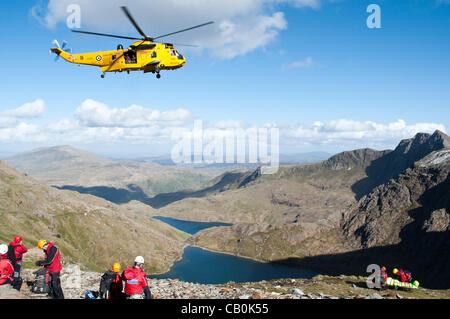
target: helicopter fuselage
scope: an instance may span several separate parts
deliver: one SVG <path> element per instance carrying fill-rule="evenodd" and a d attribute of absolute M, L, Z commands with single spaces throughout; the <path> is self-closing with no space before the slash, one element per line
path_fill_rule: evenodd
<path fill-rule="evenodd" d="M 163 43 L 154 43 L 147 41 L 139 41 L 134 43 L 127 49 L 123 49 L 119 46 L 117 50 L 109 51 L 104 51 L 76 54 L 71 54 L 59 48 L 52 48 L 51 51 L 71 63 L 82 65 L 89 65 L 99 67 L 103 73 L 110 72 L 138 71 L 158 73 L 162 70 L 174 70 L 183 67 L 187 61 L 171 44 Z"/>

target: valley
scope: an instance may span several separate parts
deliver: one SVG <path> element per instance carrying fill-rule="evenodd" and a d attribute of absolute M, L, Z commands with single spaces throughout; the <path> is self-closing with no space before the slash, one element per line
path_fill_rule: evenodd
<path fill-rule="evenodd" d="M 317 163 L 282 166 L 275 175 L 262 175 L 257 168 L 226 171 L 217 176 L 200 173 L 194 168 L 167 167 L 163 170 L 142 164 L 106 163 L 91 155 L 88 162 L 100 177 L 87 180 L 87 176 L 80 176 L 72 186 L 55 186 L 83 192 L 84 188 L 113 187 L 127 187 L 129 192 L 142 192 L 142 197 L 123 197 L 118 206 L 97 197 L 59 190 L 45 185 L 46 192 L 68 194 L 72 197 L 100 201 L 114 210 L 129 212 L 121 217 L 139 220 L 139 225 L 153 234 L 155 226 L 166 227 L 176 244 L 171 246 L 169 258 L 164 244 L 156 247 L 165 265 L 152 266 L 159 273 L 166 271 L 175 260 L 179 260 L 184 246 L 189 245 L 265 262 L 272 262 L 314 270 L 327 274 L 364 275 L 367 264 L 379 263 L 392 268 L 400 264 L 405 265 L 418 276 L 425 287 L 438 288 L 450 287 L 450 283 L 438 279 L 436 274 L 449 268 L 449 187 L 448 183 L 450 138 L 439 130 L 432 134 L 419 133 L 412 138 L 401 141 L 394 150 L 361 149 L 343 152 Z M 27 162 L 27 156 L 12 158 L 29 169 L 30 175 L 56 185 L 57 176 L 68 178 L 78 170 L 76 160 L 64 168 L 52 168 L 51 160 L 34 174 L 31 168 L 37 166 L 34 161 Z M 187 235 L 159 221 L 153 220 L 152 215 L 181 221 L 227 223 L 232 225 L 207 228 Z M 168 184 L 180 174 L 184 177 L 172 186 L 152 188 L 144 180 L 150 178 L 163 179 Z M 82 223 L 75 215 L 63 213 L 57 219 L 62 225 Z M 133 181 L 136 186 L 138 176 L 147 186 L 147 193 L 128 184 Z M 134 243 L 137 237 L 125 236 L 126 241 Z M 90 172 L 82 162 L 83 171 Z M 432 262 L 434 271 L 428 272 Z M 109 167 L 119 168 L 104 172 Z M 112 192 L 111 197 L 121 197 Z M 126 170 L 128 179 L 123 175 Z"/>

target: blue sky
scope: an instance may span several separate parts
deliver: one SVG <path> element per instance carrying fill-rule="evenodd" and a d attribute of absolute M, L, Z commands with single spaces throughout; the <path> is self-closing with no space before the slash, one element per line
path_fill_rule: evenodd
<path fill-rule="evenodd" d="M 188 128 L 194 119 L 200 119 L 212 126 L 225 121 L 233 121 L 244 127 L 272 124 L 281 127 L 281 152 L 325 151 L 334 152 L 361 147 L 392 148 L 402 139 L 418 131 L 448 130 L 450 125 L 450 3 L 446 1 L 400 1 L 304 0 L 266 1 L 248 0 L 248 6 L 225 15 L 223 7 L 215 11 L 214 0 L 208 10 L 178 16 L 175 6 L 169 19 L 162 20 L 149 12 L 147 19 L 144 1 L 115 1 L 126 4 L 148 33 L 164 33 L 213 19 L 216 25 L 168 39 L 175 42 L 200 43 L 204 49 L 195 51 L 178 48 L 187 58 L 187 65 L 180 70 L 163 72 L 160 80 L 149 74 L 107 74 L 105 79 L 100 79 L 100 70 L 94 67 L 78 66 L 61 61 L 56 63 L 48 52 L 52 39 L 68 40 L 75 53 L 114 49 L 118 43 L 129 45 L 128 41 L 74 34 L 67 28 L 63 15 L 45 1 L 14 1 L 4 5 L 0 22 L 2 32 L 0 57 L 2 61 L 0 119 L 4 113 L 40 99 L 45 103 L 39 115 L 17 117 L 0 127 L 0 155 L 41 146 L 69 144 L 109 155 L 154 154 L 169 152 L 170 146 L 167 137 L 172 126 L 162 118 L 147 124 L 153 127 L 146 133 L 143 127 L 87 125 L 80 120 L 80 113 L 101 110 L 128 118 L 120 110 L 137 104 L 144 110 L 157 110 L 161 113 L 182 109 L 190 114 L 180 118 L 182 127 Z M 82 29 L 136 36 L 136 32 L 118 9 L 104 12 L 74 0 L 69 3 L 81 3 Z M 373 2 L 381 7 L 381 29 L 368 29 L 366 7 Z M 224 21 L 229 21 L 242 36 L 227 40 L 222 28 Z M 67 130 L 49 133 L 48 126 L 52 127 L 66 119 Z M 147 137 L 130 147 L 130 137 L 140 133 Z M 242 50 L 234 56 L 221 56 L 221 52 Z M 44 17 L 52 17 L 54 25 L 42 23 Z M 252 30 L 258 22 L 267 27 L 262 30 Z M 40 15 L 33 14 L 32 7 L 41 8 Z M 89 127 L 92 139 L 82 135 Z M 111 20 L 120 21 L 116 27 L 110 27 Z M 96 12 L 98 19 L 91 18 L 89 12 Z M 115 138 L 108 137 L 114 128 Z M 26 132 L 17 134 L 24 126 Z"/>

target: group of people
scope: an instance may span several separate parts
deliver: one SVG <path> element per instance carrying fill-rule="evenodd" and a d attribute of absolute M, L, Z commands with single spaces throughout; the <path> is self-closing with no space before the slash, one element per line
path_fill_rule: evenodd
<path fill-rule="evenodd" d="M 149 288 L 146 274 L 143 270 L 144 260 L 143 256 L 137 256 L 134 262 L 134 266 L 126 268 L 120 276 L 120 264 L 115 263 L 112 268 L 103 275 L 100 284 L 100 298 L 109 299 L 119 299 L 123 298 L 134 299 L 150 299 L 152 296 Z M 16 236 L 13 241 L 9 245 L 3 244 L 0 245 L 0 285 L 4 285 L 8 284 L 20 291 L 23 281 L 20 275 L 22 268 L 22 263 L 23 255 L 29 250 L 23 245 L 21 236 Z M 48 285 L 50 290 L 49 294 L 52 299 L 64 299 L 64 294 L 61 286 L 60 273 L 62 269 L 60 251 L 54 244 L 45 240 L 39 240 L 37 246 L 44 252 L 45 258 L 35 262 L 36 266 L 43 267 L 48 271 L 49 275 Z"/>
<path fill-rule="evenodd" d="M 14 289 L 20 291 L 22 284 L 22 280 L 20 275 L 22 268 L 22 262 L 23 254 L 28 251 L 26 247 L 22 244 L 22 239 L 20 236 L 16 236 L 13 241 L 9 245 L 3 244 L 0 245 L 0 285 L 8 284 L 12 285 Z"/>
<path fill-rule="evenodd" d="M 144 259 L 142 256 L 137 256 L 134 261 L 134 266 L 126 268 L 120 275 L 121 267 L 119 263 L 114 263 L 111 269 L 106 271 L 101 278 L 98 297 L 102 299 L 151 299 L 152 297 L 145 272 L 143 271 Z M 15 289 L 20 291 L 23 281 L 20 275 L 22 270 L 22 263 L 23 255 L 29 250 L 23 245 L 21 236 L 16 236 L 13 241 L 9 245 L 3 244 L 0 245 L 0 285 L 10 284 Z M 54 244 L 45 240 L 39 240 L 37 246 L 45 253 L 45 258 L 40 260 L 35 263 L 36 266 L 43 267 L 48 271 L 50 277 L 48 284 L 51 298 L 56 299 L 64 299 L 64 294 L 61 286 L 60 273 L 62 269 L 60 251 Z M 388 277 L 386 267 L 382 267 L 380 274 L 380 288 L 383 290 L 392 285 L 397 286 L 396 283 L 401 287 L 419 287 L 419 281 L 413 280 L 411 271 L 393 268 L 393 278 Z"/>
<path fill-rule="evenodd" d="M 119 263 L 114 263 L 111 269 L 105 272 L 102 277 L 100 282 L 99 297 L 101 299 L 151 299 L 152 297 L 149 287 L 146 274 L 143 270 L 144 260 L 143 256 L 137 256 L 134 262 L 134 266 L 126 268 L 120 276 L 121 267 Z M 123 287 L 123 283 L 125 283 L 125 287 Z"/>
<path fill-rule="evenodd" d="M 388 275 L 387 270 L 385 266 L 382 266 L 380 272 L 380 285 L 382 290 L 386 290 L 388 285 L 391 285 L 398 286 L 394 284 L 394 283 L 398 282 L 402 288 L 403 286 L 408 287 L 418 287 L 420 283 L 416 280 L 413 281 L 412 275 L 410 271 L 408 270 L 399 269 L 395 268 L 393 270 L 393 278 L 388 277 Z M 402 284 L 407 284 L 405 285 L 401 285 Z"/>

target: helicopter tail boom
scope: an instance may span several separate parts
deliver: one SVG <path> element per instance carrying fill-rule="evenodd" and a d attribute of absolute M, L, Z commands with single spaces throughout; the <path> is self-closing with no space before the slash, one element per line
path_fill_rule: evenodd
<path fill-rule="evenodd" d="M 60 48 L 51 48 L 50 51 L 55 54 L 59 56 L 65 60 L 69 62 L 74 63 L 73 55 L 65 51 Z"/>

